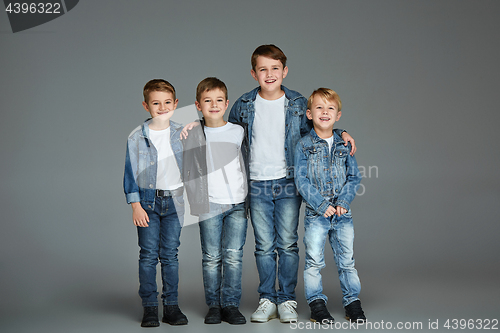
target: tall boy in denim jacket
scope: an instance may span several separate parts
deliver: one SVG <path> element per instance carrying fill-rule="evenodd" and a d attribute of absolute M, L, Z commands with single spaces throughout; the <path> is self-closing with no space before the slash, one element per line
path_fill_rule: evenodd
<path fill-rule="evenodd" d="M 343 141 L 333 129 L 334 123 L 340 119 L 342 105 L 339 96 L 332 89 L 320 88 L 312 93 L 308 100 L 307 117 L 312 120 L 314 129 L 300 140 L 295 150 L 296 186 L 306 203 L 304 244 L 306 249 L 304 276 L 305 295 L 311 310 L 311 320 L 322 323 L 335 321 L 326 308 L 327 297 L 323 294 L 321 270 L 325 266 L 323 249 L 327 238 L 330 242 L 337 267 L 343 296 L 342 303 L 345 308 L 346 318 L 355 322 L 362 322 L 366 320 L 358 297 L 361 287 L 357 272 L 354 267 L 353 248 L 354 232 L 350 204 L 354 198 L 361 179 L 355 157 L 349 154 L 349 148 L 345 146 Z"/>
<path fill-rule="evenodd" d="M 289 322 L 297 320 L 295 288 L 297 281 L 299 259 L 297 242 L 298 238 L 297 231 L 300 205 L 302 200 L 296 189 L 294 181 L 294 149 L 301 136 L 307 134 L 311 127 L 305 116 L 307 100 L 299 93 L 280 85 L 288 72 L 285 53 L 274 45 L 260 45 L 253 53 L 251 59 L 251 74 L 260 86 L 243 95 L 234 103 L 228 119 L 232 122 L 243 122 L 248 124 L 250 151 L 250 212 L 256 243 L 255 255 L 260 282 L 258 290 L 260 297 L 259 306 L 251 316 L 252 322 L 265 322 L 279 316 L 281 322 Z M 345 141 L 353 140 L 347 133 L 343 133 Z M 279 288 L 275 290 L 277 276 Z"/>
<path fill-rule="evenodd" d="M 124 177 L 124 191 L 126 195 L 127 203 L 131 204 L 133 211 L 133 223 L 137 227 L 140 250 L 139 263 L 139 292 L 144 310 L 141 327 L 159 327 L 156 275 L 156 267 L 159 259 L 161 264 L 163 311 L 163 321 L 172 325 L 186 325 L 188 320 L 178 307 L 178 261 L 177 256 L 184 213 L 183 186 L 181 177 L 182 163 L 182 146 L 180 140 L 181 125 L 170 120 L 178 103 L 173 85 L 164 80 L 156 79 L 148 82 L 143 89 L 144 100 L 143 105 L 144 109 L 151 114 L 151 118 L 132 131 L 128 138 Z"/>

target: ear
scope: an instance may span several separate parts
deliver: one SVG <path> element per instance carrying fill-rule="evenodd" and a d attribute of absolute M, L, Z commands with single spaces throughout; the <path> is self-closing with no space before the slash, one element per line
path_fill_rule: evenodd
<path fill-rule="evenodd" d="M 283 70 L 283 80 L 287 75 L 288 71 L 288 67 L 286 65 Z"/>
<path fill-rule="evenodd" d="M 306 111 L 306 115 L 309 120 L 312 120 L 312 114 L 310 110 L 311 109 L 307 109 Z"/>
<path fill-rule="evenodd" d="M 342 114 L 341 111 L 338 111 L 337 114 L 336 120 L 337 122 L 340 118 Z"/>
<path fill-rule="evenodd" d="M 178 103 L 178 99 L 175 99 L 174 104 L 173 110 L 175 110 L 177 107 Z"/>
<path fill-rule="evenodd" d="M 199 102 L 197 101 L 195 101 L 195 105 L 198 111 L 201 111 L 201 106 Z"/>
<path fill-rule="evenodd" d="M 144 101 L 143 100 L 142 104 L 144 108 L 147 112 L 151 112 L 149 110 L 149 108 L 148 104 Z"/>
<path fill-rule="evenodd" d="M 229 100 L 227 98 L 225 106 L 226 110 L 227 109 L 229 104 Z"/>
<path fill-rule="evenodd" d="M 255 71 L 252 69 L 251 70 L 251 74 L 253 78 L 257 81 L 258 81 L 257 75 Z"/>

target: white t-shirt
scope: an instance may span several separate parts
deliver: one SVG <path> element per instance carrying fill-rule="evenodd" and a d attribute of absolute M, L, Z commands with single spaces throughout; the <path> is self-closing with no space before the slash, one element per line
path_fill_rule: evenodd
<path fill-rule="evenodd" d="M 247 190 L 247 185 L 245 169 L 243 159 L 241 152 L 241 146 L 244 135 L 244 129 L 240 126 L 228 122 L 226 125 L 219 127 L 204 127 L 207 147 L 208 194 L 209 192 L 209 201 L 218 204 L 238 204 L 245 201 Z"/>
<path fill-rule="evenodd" d="M 149 135 L 152 142 L 157 151 L 157 176 L 156 189 L 165 190 L 173 190 L 182 186 L 182 183 L 180 171 L 170 143 L 170 126 L 166 129 L 158 131 L 149 129 Z"/>
<path fill-rule="evenodd" d="M 332 134 L 332 136 L 326 139 L 323 139 L 328 143 L 329 149 L 329 153 L 331 153 L 333 142 L 334 137 Z"/>
<path fill-rule="evenodd" d="M 265 100 L 258 93 L 255 102 L 255 116 L 252 131 L 252 146 L 250 150 L 250 179 L 255 180 L 269 180 L 282 178 L 286 176 L 286 162 L 284 149 L 285 143 L 285 95 L 278 99 L 274 100 Z"/>

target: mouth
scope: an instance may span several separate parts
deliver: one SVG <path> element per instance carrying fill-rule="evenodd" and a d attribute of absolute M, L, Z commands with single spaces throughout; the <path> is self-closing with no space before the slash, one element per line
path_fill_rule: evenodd
<path fill-rule="evenodd" d="M 158 111 L 157 114 L 160 115 L 168 114 L 168 113 L 172 111 Z"/>
<path fill-rule="evenodd" d="M 220 110 L 209 110 L 209 113 L 216 113 L 220 112 Z"/>
<path fill-rule="evenodd" d="M 269 80 L 265 80 L 265 83 L 271 84 L 276 82 L 276 79 L 267 79 Z"/>
<path fill-rule="evenodd" d="M 329 120 L 332 118 L 327 117 L 320 117 L 319 120 L 325 122 L 331 121 Z"/>

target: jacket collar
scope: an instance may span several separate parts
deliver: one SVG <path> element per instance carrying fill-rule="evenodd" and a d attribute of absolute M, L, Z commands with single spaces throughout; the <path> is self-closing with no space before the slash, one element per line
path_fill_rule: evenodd
<path fill-rule="evenodd" d="M 281 88 L 285 93 L 285 95 L 288 100 L 294 100 L 303 96 L 297 92 L 289 89 L 282 85 L 281 84 Z M 260 86 L 247 93 L 246 93 L 242 96 L 242 100 L 247 102 L 251 101 L 255 101 L 257 94 L 260 90 Z"/>
<path fill-rule="evenodd" d="M 325 141 L 325 140 L 319 137 L 315 131 L 313 127 L 310 132 L 310 135 L 313 143 L 318 143 L 321 141 Z M 333 132 L 334 142 L 336 144 L 341 143 L 345 143 L 341 137 L 334 131 L 331 132 Z"/>
<path fill-rule="evenodd" d="M 142 125 L 142 132 L 143 136 L 149 140 L 150 139 L 149 134 L 149 126 L 148 126 L 151 122 L 152 118 L 148 118 Z M 171 136 L 172 136 L 174 132 L 182 128 L 181 124 L 178 123 L 173 121 L 170 121 Z"/>

